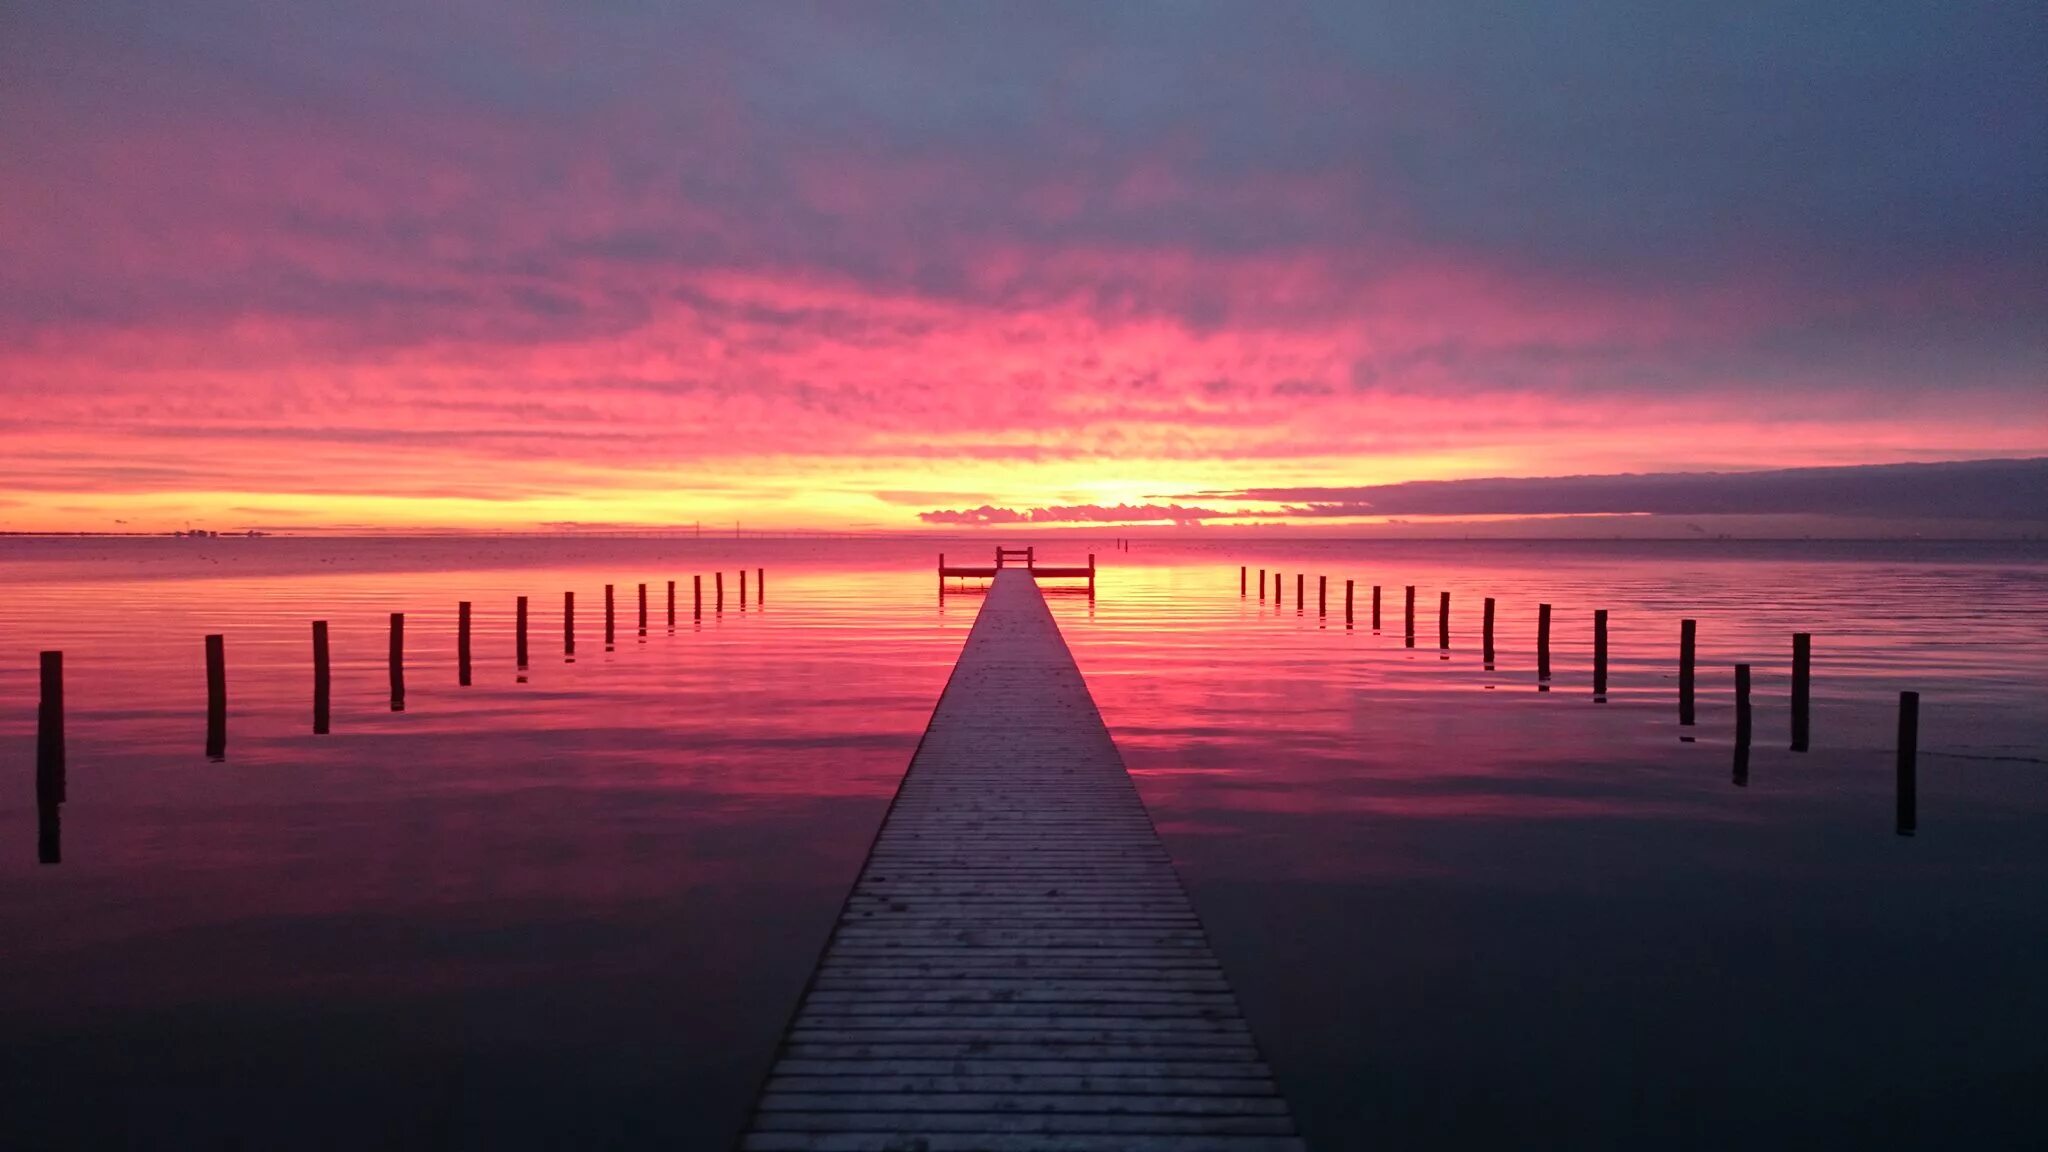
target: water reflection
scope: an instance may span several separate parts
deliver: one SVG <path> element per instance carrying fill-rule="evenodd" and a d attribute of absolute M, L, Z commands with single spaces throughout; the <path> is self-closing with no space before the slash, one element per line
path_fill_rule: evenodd
<path fill-rule="evenodd" d="M 2025 1033 L 2047 1025 L 2001 958 L 2040 938 L 2048 824 L 2038 777 L 2043 567 L 1939 565 L 1939 579 L 1891 557 L 1824 564 L 1576 550 L 1275 547 L 1286 572 L 1418 586 L 1495 602 L 1477 661 L 1439 636 L 1444 661 L 1407 660 L 1413 636 L 1333 628 L 1238 597 L 1228 548 L 1160 546 L 1103 573 L 1099 589 L 1048 596 L 1262 1038 L 1319 1147 L 1344 1148 L 1355 1131 L 1398 1146 L 1548 1142 L 1617 1147 L 1686 1130 L 1672 1069 L 1762 1050 L 1783 1063 L 1716 1101 L 1710 1135 L 1799 1114 L 1798 1100 L 1902 1098 L 1935 1112 L 1954 1105 L 1914 1078 L 1915 1053 L 1986 1045 L 1970 1101 L 1980 1116 L 2014 1121 Z M 737 569 L 755 557 L 654 543 L 576 543 L 574 562 L 499 562 L 494 543 L 463 543 L 422 571 L 369 544 L 349 561 L 226 573 L 0 575 L 0 698 L 27 699 L 34 641 L 74 652 L 73 750 L 91 787 L 67 810 L 75 858 L 40 875 L 31 859 L 61 859 L 59 809 L 44 786 L 0 791 L 0 918 L 0 1006 L 14 1049 L 61 1053 L 46 1071 L 0 1061 L 16 1098 L 0 1120 L 0 1145 L 104 1143 L 109 1113 L 193 1116 L 191 1145 L 277 1146 L 345 1091 L 357 1142 L 574 1145 L 593 1111 L 635 1136 L 725 1144 L 980 603 L 932 606 L 928 546 L 776 544 L 777 608 L 649 640 L 611 659 L 526 670 L 524 596 L 565 586 L 564 657 L 574 660 L 574 597 L 615 581 Z M 236 635 L 236 759 L 201 774 L 190 741 L 202 632 Z M 1782 738 L 1752 748 L 1751 671 L 1768 726 L 1790 721 L 1786 635 L 1827 621 L 1829 659 L 1807 686 L 1815 744 L 1793 767 Z M 1924 688 L 1929 836 L 1895 838 L 1893 759 L 1898 686 Z M 1726 670 L 1695 685 L 1696 745 L 1671 742 L 1673 624 L 1700 618 L 1697 659 Z M 377 641 L 399 607 L 417 631 L 407 711 L 386 710 Z M 306 620 L 331 626 L 331 672 L 316 676 L 316 705 L 345 713 L 336 736 L 309 739 L 304 720 Z M 1855 1019 L 1892 1019 L 1871 985 L 1924 980 L 1942 1012 L 1906 1007 L 1892 1036 L 1853 1031 Z M 207 1056 L 146 1077 L 119 1076 L 126 1052 L 199 1047 Z M 1570 619 L 1612 609 L 1612 652 L 1601 662 L 1586 628 L 1548 632 L 1552 602 Z M 98 617 L 95 605 L 147 596 L 159 623 L 141 636 Z M 1562 694 L 1487 692 L 1494 670 L 1532 657 L 1539 686 Z M 472 602 L 473 684 L 462 689 L 459 603 Z M 1374 1003 L 1375 1027 L 1361 1030 L 1329 1004 Z M 1856 955 L 1853 980 L 1802 964 Z M 1580 1127 L 1603 1115 L 1630 1115 L 1633 1132 Z M 29 738 L 20 720 L 0 714 L 0 744 Z M 1569 707 L 1595 678 L 1607 708 Z M 107 1026 L 77 1029 L 86 1004 Z"/>

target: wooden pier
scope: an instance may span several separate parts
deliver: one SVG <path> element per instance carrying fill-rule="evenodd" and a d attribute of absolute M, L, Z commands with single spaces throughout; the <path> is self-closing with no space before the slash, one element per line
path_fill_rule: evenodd
<path fill-rule="evenodd" d="M 1301 1142 L 1176 873 L 1028 567 L 994 572 L 992 586 L 780 1048 L 741 1146 L 751 1152 L 1038 1150 L 1299 1151 Z"/>
<path fill-rule="evenodd" d="M 1095 592 L 1096 561 L 1094 554 L 1089 554 L 1087 566 L 1038 566 L 1035 559 L 1035 546 L 1017 549 L 996 547 L 994 565 L 947 565 L 945 554 L 940 554 L 938 560 L 939 588 L 942 598 L 946 592 L 947 577 L 992 579 L 1000 572 L 1019 563 L 1036 579 L 1086 579 L 1088 595 L 1092 598 Z"/>

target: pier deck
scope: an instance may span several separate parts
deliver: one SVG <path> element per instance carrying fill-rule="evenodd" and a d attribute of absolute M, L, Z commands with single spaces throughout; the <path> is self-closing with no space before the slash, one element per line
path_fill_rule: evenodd
<path fill-rule="evenodd" d="M 858 1149 L 1242 1152 L 1301 1149 L 1289 1108 L 1273 1083 L 1185 892 L 1029 570 L 999 571 L 779 1051 L 741 1147 L 752 1152 L 833 1152 Z"/>

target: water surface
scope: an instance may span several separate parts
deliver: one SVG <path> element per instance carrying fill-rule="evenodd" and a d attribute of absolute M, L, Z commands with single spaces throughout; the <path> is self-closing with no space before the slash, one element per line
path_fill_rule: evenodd
<path fill-rule="evenodd" d="M 2048 781 L 2044 759 L 2048 559 L 2038 545 L 1141 541 L 1126 554 L 1104 541 L 1037 541 L 1048 562 L 1100 555 L 1098 596 L 1054 595 L 1052 605 L 1314 1146 L 2026 1147 L 2047 1133 L 2048 997 L 2034 971 L 2048 948 Z M 938 598 L 932 554 L 977 555 L 995 541 L 307 540 L 0 542 L 0 739 L 0 952 L 0 1072 L 18 1103 L 0 1112 L 6 1147 L 726 1146 L 980 603 L 972 594 Z M 65 650 L 69 766 L 58 864 L 42 864 L 33 778 L 37 650 Z M 1892 727 L 1900 688 L 1923 692 L 1920 834 L 1892 832 Z M 1787 678 L 1791 632 L 1815 634 L 1811 749 L 1789 750 Z M 202 635 L 225 636 L 230 700 L 224 755 L 207 756 Z M 334 660 L 331 732 L 313 735 L 310 621 L 330 621 Z M 1700 621 L 1699 723 L 1676 724 L 1679 618 Z M 1737 786 L 1729 670 L 1754 665 L 1755 737 Z M 1609 611 L 1612 669 L 1597 703 L 1590 682 L 1591 613 Z M 403 710 L 394 711 L 386 649 L 389 613 L 406 614 Z M 1285 603 L 1238 595 L 1238 565 L 1284 571 Z M 1537 603 L 1554 605 L 1552 678 L 1539 685 L 1532 649 Z M 475 605 L 471 684 L 457 683 L 455 605 Z M 1478 653 L 1482 597 L 1498 600 L 1493 668 Z M 517 596 L 530 597 L 529 667 L 513 662 Z M 1417 585 L 1417 647 L 1404 645 L 1401 588 Z M 1437 593 L 1452 592 L 1451 647 L 1437 648 Z M 574 652 L 564 645 L 562 592 L 575 592 Z M 602 636 L 605 583 L 618 604 L 612 645 Z M 740 566 L 769 576 L 738 606 Z M 1371 584 L 1383 585 L 1382 630 L 1369 627 Z M 649 584 L 650 627 L 639 633 L 636 590 Z M 1343 580 L 1357 582 L 1353 624 L 1343 621 Z M 692 618 L 692 576 L 705 581 L 704 618 Z"/>

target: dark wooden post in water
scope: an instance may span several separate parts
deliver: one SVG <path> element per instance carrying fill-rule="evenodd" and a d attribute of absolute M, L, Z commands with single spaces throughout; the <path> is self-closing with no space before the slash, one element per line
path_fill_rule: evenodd
<path fill-rule="evenodd" d="M 42 651 L 39 658 L 40 688 L 37 717 L 37 769 L 36 782 L 38 803 L 55 805 L 66 800 L 66 766 L 62 656 L 61 651 Z"/>
<path fill-rule="evenodd" d="M 1811 636 L 1807 633 L 1795 633 L 1793 639 L 1794 644 L 1791 694 L 1791 717 L 1792 735 L 1791 750 L 1803 752 L 1808 750 L 1810 733 L 1809 720 L 1810 688 Z"/>
<path fill-rule="evenodd" d="M 314 675 L 313 730 L 316 735 L 328 734 L 330 729 L 331 709 L 331 679 L 328 622 L 315 620 L 312 624 L 312 639 Z"/>
<path fill-rule="evenodd" d="M 1240 594 L 1241 598 L 1245 598 L 1248 591 L 1248 575 L 1246 566 L 1240 566 Z"/>
<path fill-rule="evenodd" d="M 676 581 L 672 579 L 667 582 L 666 615 L 666 624 L 672 630 L 676 623 Z"/>
<path fill-rule="evenodd" d="M 1495 598 L 1485 597 L 1483 604 L 1483 664 L 1490 671 L 1495 661 L 1494 627 L 1495 623 Z"/>
<path fill-rule="evenodd" d="M 1260 589 L 1258 595 L 1259 601 L 1263 603 L 1266 599 L 1267 588 L 1266 575 L 1266 569 L 1259 569 L 1259 579 Z"/>
<path fill-rule="evenodd" d="M 723 575 L 721 571 L 714 573 L 714 613 L 722 613 L 723 605 Z"/>
<path fill-rule="evenodd" d="M 39 658 L 40 690 L 38 704 L 36 793 L 38 812 L 38 861 L 42 864 L 58 864 L 62 861 L 60 804 L 65 801 L 67 792 L 62 671 L 62 654 L 58 651 L 42 651 Z"/>
<path fill-rule="evenodd" d="M 614 586 L 608 583 L 604 587 L 604 642 L 607 649 L 611 648 L 614 642 L 615 635 L 614 622 Z"/>
<path fill-rule="evenodd" d="M 1681 726 L 1693 726 L 1695 722 L 1695 689 L 1696 621 L 1692 619 L 1682 619 L 1681 626 L 1679 680 L 1679 709 Z"/>
<path fill-rule="evenodd" d="M 1304 610 L 1305 575 L 1297 573 L 1295 604 L 1298 612 Z"/>
<path fill-rule="evenodd" d="M 648 606 L 647 587 L 646 583 L 639 583 L 638 588 L 638 634 L 642 636 L 646 634 L 648 626 Z"/>
<path fill-rule="evenodd" d="M 463 601 L 458 603 L 458 686 L 470 687 L 472 680 L 471 649 L 471 602 Z"/>
<path fill-rule="evenodd" d="M 1604 703 L 1607 690 L 1607 659 L 1608 655 L 1607 636 L 1608 610 L 1596 610 L 1594 614 L 1594 687 L 1595 701 Z"/>
<path fill-rule="evenodd" d="M 516 602 L 516 664 L 518 669 L 523 670 L 528 667 L 528 597 L 518 596 Z"/>
<path fill-rule="evenodd" d="M 1327 617 L 1327 576 L 1319 576 L 1318 595 L 1319 617 Z"/>
<path fill-rule="evenodd" d="M 1096 555 L 1091 553 L 1088 557 L 1088 595 L 1091 603 L 1095 600 L 1096 586 Z"/>
<path fill-rule="evenodd" d="M 1919 693 L 1912 691 L 1901 691 L 1896 758 L 1896 832 L 1902 836 L 1913 836 L 1917 828 L 1917 786 L 1916 769 Z"/>
<path fill-rule="evenodd" d="M 389 658 L 390 710 L 394 712 L 403 711 L 405 690 L 403 665 L 404 633 L 404 614 L 393 612 L 390 616 Z"/>
<path fill-rule="evenodd" d="M 1372 585 L 1371 612 L 1371 627 L 1376 633 L 1381 627 L 1381 614 L 1382 592 L 1381 585 Z"/>
<path fill-rule="evenodd" d="M 1345 586 L 1344 617 L 1347 627 L 1354 622 L 1354 580 L 1346 579 Z"/>
<path fill-rule="evenodd" d="M 756 572 L 756 598 L 757 606 L 765 606 L 765 569 L 757 567 Z"/>
<path fill-rule="evenodd" d="M 224 637 L 219 634 L 205 636 L 207 706 L 206 755 L 216 761 L 224 759 L 225 750 L 226 704 L 226 691 L 224 649 Z"/>
<path fill-rule="evenodd" d="M 1545 683 L 1550 679 L 1550 640 L 1552 605 L 1543 602 L 1539 607 L 1537 649 L 1539 686 L 1547 690 Z"/>
<path fill-rule="evenodd" d="M 565 657 L 572 658 L 575 650 L 574 635 L 574 591 L 564 591 L 564 611 L 563 636 Z"/>
<path fill-rule="evenodd" d="M 703 607 L 703 591 L 701 574 L 693 575 L 693 620 L 701 620 Z"/>
<path fill-rule="evenodd" d="M 1736 718 L 1733 782 L 1738 787 L 1747 787 L 1750 750 L 1752 738 L 1751 683 L 1751 668 L 1749 664 L 1737 664 L 1735 668 L 1735 696 Z"/>
<path fill-rule="evenodd" d="M 1440 593 L 1439 610 L 1439 644 L 1440 650 L 1448 650 L 1450 637 L 1450 621 L 1451 595 L 1448 591 L 1444 591 Z"/>
<path fill-rule="evenodd" d="M 743 611 L 747 604 L 747 571 L 742 567 L 738 572 L 738 606 Z"/>
<path fill-rule="evenodd" d="M 1405 647 L 1414 648 L 1415 634 L 1415 586 L 1405 586 L 1405 607 L 1404 611 L 1405 631 Z"/>

